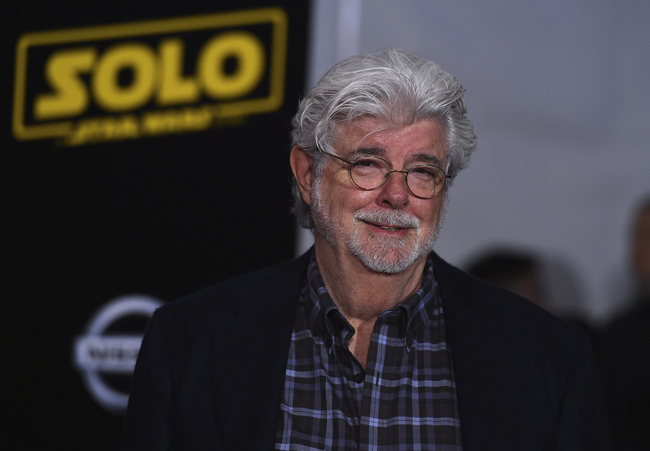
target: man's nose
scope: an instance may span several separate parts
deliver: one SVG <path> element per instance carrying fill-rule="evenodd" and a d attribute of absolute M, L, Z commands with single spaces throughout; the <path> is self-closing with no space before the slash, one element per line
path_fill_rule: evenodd
<path fill-rule="evenodd" d="M 393 208 L 400 209 L 408 206 L 410 193 L 406 183 L 405 173 L 393 170 L 390 174 L 385 184 L 379 188 L 380 192 L 379 202 L 383 203 L 387 203 Z"/>

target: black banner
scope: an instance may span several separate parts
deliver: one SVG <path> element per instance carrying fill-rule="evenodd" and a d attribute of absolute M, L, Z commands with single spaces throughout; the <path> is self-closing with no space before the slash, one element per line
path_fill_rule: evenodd
<path fill-rule="evenodd" d="M 2 330 L 5 367 L 3 407 L 11 449 L 116 449 L 130 376 L 146 321 L 156 306 L 214 282 L 293 256 L 295 225 L 290 212 L 289 127 L 304 85 L 309 2 L 282 1 L 160 2 L 146 1 L 87 2 L 67 0 L 36 5 L 16 1 L 5 12 L 5 30 L 10 30 L 5 49 L 5 90 L 12 103 L 5 108 L 5 131 L 2 151 L 3 211 L 3 256 L 8 284 Z"/>

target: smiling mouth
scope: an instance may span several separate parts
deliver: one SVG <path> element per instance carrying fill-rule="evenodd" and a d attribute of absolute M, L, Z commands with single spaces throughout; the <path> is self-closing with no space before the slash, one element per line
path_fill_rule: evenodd
<path fill-rule="evenodd" d="M 362 222 L 372 227 L 377 231 L 382 230 L 390 234 L 402 235 L 414 230 L 419 233 L 420 227 L 420 223 L 418 219 L 402 211 L 365 211 L 361 210 L 355 212 L 353 216 L 355 223 Z"/>
<path fill-rule="evenodd" d="M 394 232 L 399 231 L 404 229 L 403 227 L 399 227 L 383 225 L 366 221 L 362 221 L 364 222 L 375 227 L 377 227 L 384 230 Z"/>
<path fill-rule="evenodd" d="M 391 227 L 383 226 L 379 226 L 381 229 L 389 231 L 397 231 L 402 230 L 401 228 Z"/>

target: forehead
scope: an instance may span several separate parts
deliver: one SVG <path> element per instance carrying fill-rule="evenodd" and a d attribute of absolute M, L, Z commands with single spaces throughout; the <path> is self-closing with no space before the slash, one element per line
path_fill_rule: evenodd
<path fill-rule="evenodd" d="M 408 153 L 428 153 L 444 159 L 446 148 L 445 134 L 442 125 L 434 119 L 418 121 L 407 125 L 392 123 L 388 121 L 365 117 L 356 120 L 337 124 L 334 147 L 339 153 L 346 153 L 363 152 L 363 149 L 373 149 L 373 152 L 381 151 L 387 155 L 395 152 Z"/>

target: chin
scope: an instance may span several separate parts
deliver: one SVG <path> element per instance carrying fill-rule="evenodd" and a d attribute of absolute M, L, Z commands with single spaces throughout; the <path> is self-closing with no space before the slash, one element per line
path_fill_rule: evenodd
<path fill-rule="evenodd" d="M 353 242 L 350 245 L 350 250 L 366 267 L 375 272 L 387 274 L 395 274 L 403 272 L 413 265 L 427 256 L 428 251 L 423 251 L 419 246 L 409 249 L 385 249 L 376 249 L 366 249 Z"/>
<path fill-rule="evenodd" d="M 362 259 L 362 261 L 367 268 L 375 272 L 385 274 L 397 274 L 402 272 L 408 269 L 414 262 L 396 261 L 398 262 L 388 262 L 379 260 L 371 259 Z"/>
<path fill-rule="evenodd" d="M 416 263 L 426 258 L 428 254 L 432 251 L 437 233 L 431 233 L 423 240 L 413 237 L 401 237 L 403 238 L 368 236 L 362 237 L 360 233 L 354 233 L 348 241 L 348 247 L 351 253 L 357 257 L 366 267 L 378 273 L 393 274 L 401 273 Z"/>

